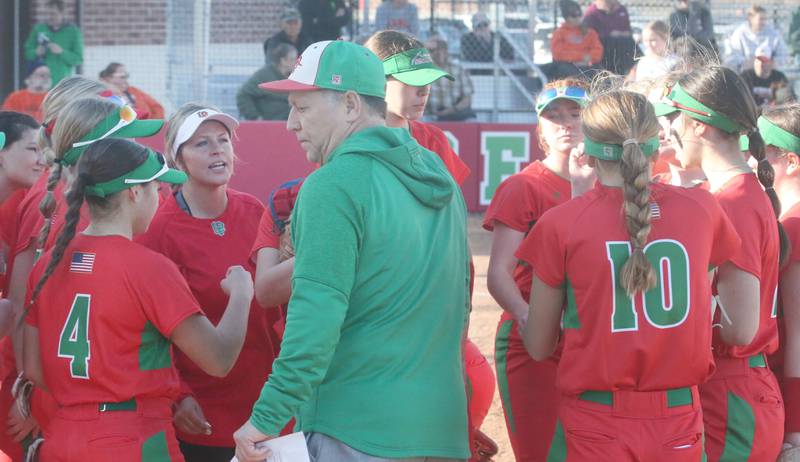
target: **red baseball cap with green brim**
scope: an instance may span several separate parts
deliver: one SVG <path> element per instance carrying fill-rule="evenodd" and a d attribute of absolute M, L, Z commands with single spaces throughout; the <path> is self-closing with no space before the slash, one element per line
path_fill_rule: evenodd
<path fill-rule="evenodd" d="M 666 116 L 680 111 L 689 117 L 717 128 L 729 133 L 734 133 L 744 131 L 743 127 L 726 116 L 708 107 L 694 98 L 681 88 L 680 84 L 675 84 L 669 93 L 661 101 L 654 104 L 655 114 L 658 117 Z"/>
<path fill-rule="evenodd" d="M 5 138 L 6 140 L 5 134 L 4 132 L 0 132 L 0 149 L 4 149 L 3 148 L 5 144 Z"/>
<path fill-rule="evenodd" d="M 429 51 L 424 48 L 417 48 L 398 53 L 387 58 L 383 62 L 384 73 L 407 85 L 418 87 L 429 85 L 441 78 L 444 77 L 452 81 L 454 79 L 450 74 L 439 68 L 434 64 Z"/>
<path fill-rule="evenodd" d="M 130 106 L 126 105 L 114 111 L 99 123 L 60 157 L 55 160 L 64 166 L 75 165 L 84 151 L 94 142 L 107 138 L 139 138 L 151 136 L 159 132 L 165 121 L 156 119 L 138 120 L 136 111 Z"/>
<path fill-rule="evenodd" d="M 258 86 L 266 91 L 277 92 L 310 91 L 318 90 L 351 91 L 363 95 L 384 98 L 386 81 L 382 64 L 379 58 L 366 48 L 355 43 L 337 40 L 316 42 L 308 47 L 299 57 L 292 72 L 287 79 L 263 83 Z"/>
<path fill-rule="evenodd" d="M 187 180 L 187 175 L 181 171 L 169 168 L 162 154 L 156 152 L 146 147 L 147 151 L 147 157 L 143 163 L 124 175 L 108 181 L 91 185 L 85 186 L 85 194 L 98 197 L 106 197 L 137 185 L 157 181 L 173 184 L 184 184 Z"/>
<path fill-rule="evenodd" d="M 800 154 L 800 137 L 780 127 L 765 117 L 759 116 L 757 123 L 758 129 L 766 145 L 771 145 L 796 154 Z"/>

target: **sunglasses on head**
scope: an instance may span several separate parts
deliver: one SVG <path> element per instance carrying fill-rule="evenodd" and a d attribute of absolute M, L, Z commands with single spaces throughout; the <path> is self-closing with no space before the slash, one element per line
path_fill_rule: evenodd
<path fill-rule="evenodd" d="M 555 98 L 559 97 L 582 98 L 587 98 L 587 91 L 579 87 L 574 87 L 571 86 L 567 87 L 550 88 L 542 91 L 537 99 L 539 105 L 544 104 Z"/>

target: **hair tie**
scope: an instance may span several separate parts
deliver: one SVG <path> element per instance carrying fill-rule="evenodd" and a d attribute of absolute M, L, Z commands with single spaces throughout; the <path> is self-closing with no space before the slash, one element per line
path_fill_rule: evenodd
<path fill-rule="evenodd" d="M 765 157 L 763 158 L 759 160 L 758 159 L 758 164 L 765 163 L 769 163 L 768 159 Z"/>
<path fill-rule="evenodd" d="M 631 138 L 630 139 L 626 139 L 622 144 L 623 147 L 627 146 L 629 144 L 639 144 L 639 142 L 637 139 Z"/>
<path fill-rule="evenodd" d="M 767 186 L 769 187 L 765 187 L 765 191 L 773 190 L 774 192 L 774 187 L 772 186 Z"/>

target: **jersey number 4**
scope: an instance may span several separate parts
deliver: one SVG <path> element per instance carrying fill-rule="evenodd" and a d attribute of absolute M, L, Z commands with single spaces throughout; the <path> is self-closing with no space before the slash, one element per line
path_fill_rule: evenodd
<path fill-rule="evenodd" d="M 60 335 L 58 350 L 58 357 L 70 359 L 70 370 L 72 378 L 89 379 L 90 342 L 88 337 L 91 296 L 87 294 L 76 294 L 69 313 Z"/>
<path fill-rule="evenodd" d="M 645 255 L 655 270 L 657 283 L 655 287 L 642 294 L 628 295 L 620 283 L 623 266 L 631 254 L 631 246 L 629 242 L 606 242 L 606 248 L 611 270 L 613 290 L 613 310 L 611 322 L 612 332 L 636 331 L 639 327 L 639 317 L 636 311 L 635 299 L 641 298 L 645 319 L 655 328 L 664 329 L 679 326 L 687 319 L 690 308 L 689 256 L 682 244 L 674 240 L 657 240 L 648 244 L 644 249 Z"/>

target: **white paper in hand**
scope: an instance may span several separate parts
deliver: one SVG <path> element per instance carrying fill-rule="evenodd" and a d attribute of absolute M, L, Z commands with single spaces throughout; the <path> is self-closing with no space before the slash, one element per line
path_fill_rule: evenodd
<path fill-rule="evenodd" d="M 307 447 L 305 438 L 303 432 L 296 432 L 285 436 L 259 443 L 258 448 L 266 446 L 273 453 L 263 462 L 310 462 L 310 458 Z M 239 462 L 235 456 L 230 462 Z"/>

